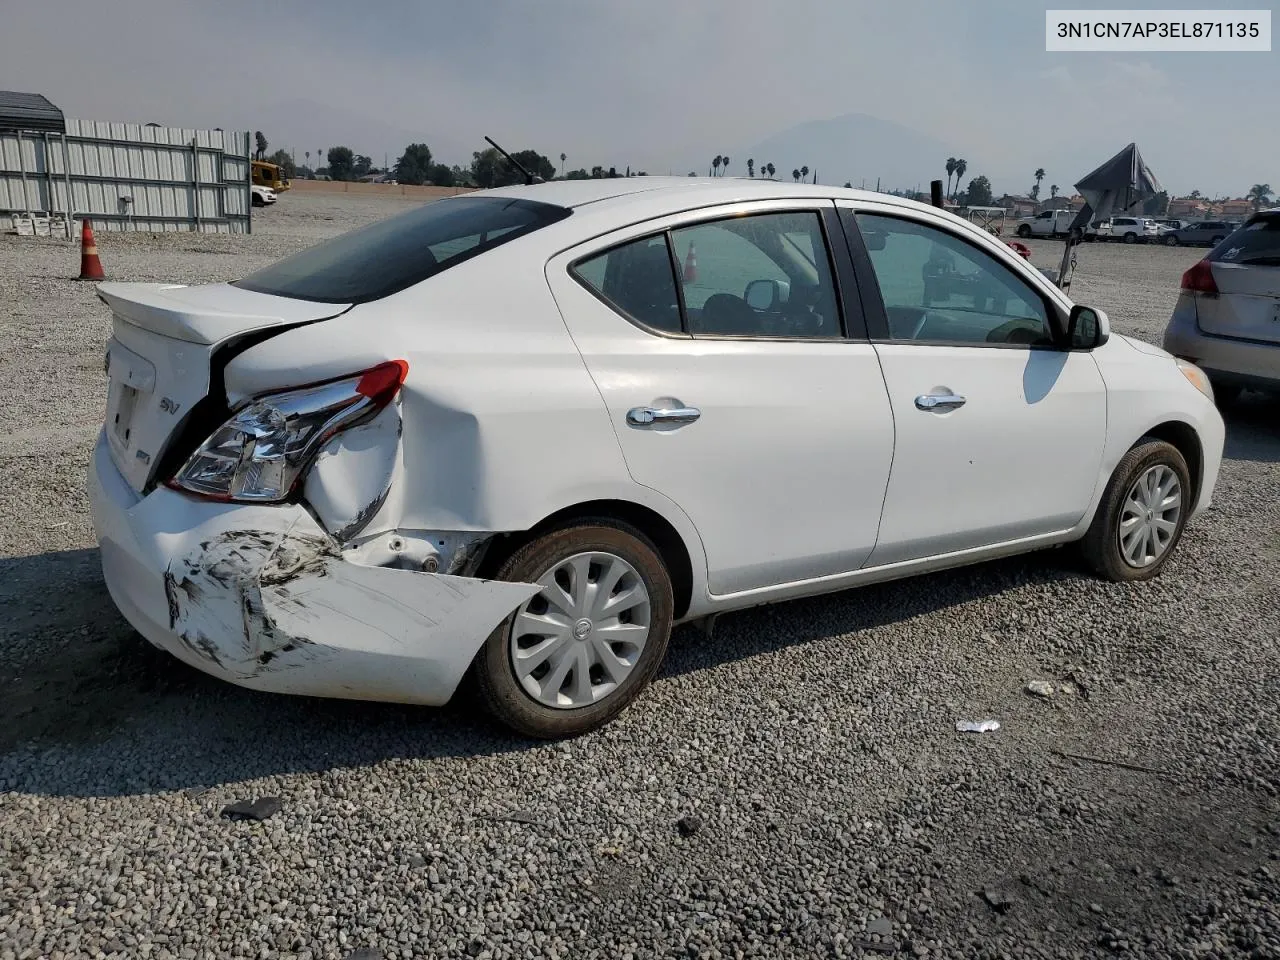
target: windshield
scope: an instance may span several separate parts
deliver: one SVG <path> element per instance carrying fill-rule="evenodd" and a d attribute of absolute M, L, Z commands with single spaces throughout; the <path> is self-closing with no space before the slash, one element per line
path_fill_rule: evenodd
<path fill-rule="evenodd" d="M 335 303 L 360 303 L 380 299 L 406 288 L 467 259 L 571 215 L 568 208 L 522 199 L 487 197 L 459 197 L 433 202 L 316 245 L 237 281 L 233 285 L 257 292 L 311 301 Z"/>
<path fill-rule="evenodd" d="M 1267 216 L 1253 221 L 1224 240 L 1210 255 L 1211 261 L 1241 264 L 1280 266 L 1280 216 Z"/>

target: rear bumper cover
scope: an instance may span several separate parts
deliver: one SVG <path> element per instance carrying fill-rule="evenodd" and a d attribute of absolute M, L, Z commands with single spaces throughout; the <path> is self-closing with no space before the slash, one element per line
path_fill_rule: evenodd
<path fill-rule="evenodd" d="M 204 672 L 248 688 L 290 694 L 435 705 L 447 703 L 484 640 L 509 613 L 541 588 L 533 584 L 498 582 L 361 565 L 344 559 L 336 544 L 302 506 L 224 504 L 201 501 L 164 488 L 139 499 L 112 462 L 105 435 L 100 435 L 90 463 L 88 490 L 107 588 L 121 613 L 151 643 Z"/>
<path fill-rule="evenodd" d="M 1273 388 L 1280 385 L 1280 344 L 1268 344 L 1206 334 L 1198 326 L 1195 305 L 1184 296 L 1179 299 L 1164 335 L 1163 346 L 1171 354 L 1191 360 L 1212 376 L 1247 384 Z"/>

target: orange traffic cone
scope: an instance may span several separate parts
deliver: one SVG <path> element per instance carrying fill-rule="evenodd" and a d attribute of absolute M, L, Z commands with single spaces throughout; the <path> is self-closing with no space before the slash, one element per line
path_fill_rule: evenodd
<path fill-rule="evenodd" d="M 81 270 L 79 280 L 98 280 L 105 279 L 105 274 L 98 255 L 94 236 L 88 218 L 82 220 L 81 243 L 82 247 Z"/>
<path fill-rule="evenodd" d="M 683 270 L 683 283 L 688 284 L 695 283 L 697 276 L 697 263 L 695 246 L 691 244 L 684 263 Z"/>

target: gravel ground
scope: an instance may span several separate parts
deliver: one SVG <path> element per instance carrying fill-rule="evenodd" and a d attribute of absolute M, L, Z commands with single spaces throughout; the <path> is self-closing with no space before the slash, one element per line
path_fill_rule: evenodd
<path fill-rule="evenodd" d="M 100 361 L 109 323 L 90 286 L 73 282 L 79 253 L 67 243 L 0 237 L 0 800 L 0 957 L 686 957 L 799 956 L 1280 958 L 1280 675 L 1278 598 L 1280 446 L 1276 402 L 1256 397 L 1232 417 L 1216 508 L 1189 530 L 1181 552 L 1159 581 L 1126 588 L 1083 576 L 1059 551 L 725 617 L 712 640 L 680 630 L 661 679 L 609 729 L 567 744 L 532 746 L 499 733 L 464 704 L 438 711 L 258 695 L 205 678 L 145 646 L 116 614 L 102 586 L 81 482 L 105 393 Z M 99 236 L 100 253 L 112 279 L 227 280 L 314 240 L 399 209 L 400 202 L 287 193 L 250 238 Z M 1182 272 L 1199 251 L 1092 245 L 1082 248 L 1075 296 L 1108 310 L 1118 330 L 1157 341 Z M 265 822 L 220 819 L 227 802 L 277 795 L 283 809 Z M 999 733 L 957 736 L 960 719 L 999 718 Z M 1032 241 L 1038 263 L 1056 266 L 1059 244 Z M 1050 680 L 1060 692 L 1043 699 L 1023 692 L 1029 680 Z"/>

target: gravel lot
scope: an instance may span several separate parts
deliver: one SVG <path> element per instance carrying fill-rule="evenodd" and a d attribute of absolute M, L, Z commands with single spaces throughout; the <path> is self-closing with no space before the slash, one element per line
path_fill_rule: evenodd
<path fill-rule="evenodd" d="M 0 237 L 0 859 L 0 960 L 35 957 L 851 957 L 894 951 L 902 957 L 1280 957 L 1280 500 L 1280 404 L 1257 396 L 1229 419 L 1228 447 L 1215 510 L 1190 529 L 1178 558 L 1159 581 L 1126 588 L 1085 577 L 1061 551 L 723 617 L 712 640 L 682 629 L 657 684 L 610 729 L 571 743 L 533 746 L 505 736 L 463 704 L 438 711 L 258 695 L 210 680 L 151 650 L 117 615 L 102 586 L 82 484 L 106 389 L 101 364 L 109 317 L 78 273 L 78 250 L 64 242 Z M 198 281 L 230 279 L 312 241 L 395 211 L 406 204 L 362 197 L 290 194 L 257 217 L 252 238 L 99 235 L 105 270 L 115 279 Z M 1184 249 L 1088 245 L 1082 249 L 1074 295 L 1107 310 L 1118 330 L 1158 341 L 1182 271 L 1202 254 Z M 226 802 L 278 795 L 283 810 L 264 823 L 220 819 Z M 956 720 L 989 718 L 1004 725 L 996 734 L 957 736 Z M 1031 241 L 1039 263 L 1056 266 L 1060 244 Z M 1023 692 L 1032 679 L 1067 688 L 1046 700 Z"/>

